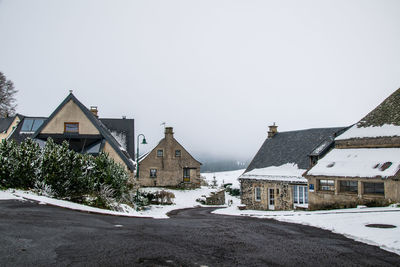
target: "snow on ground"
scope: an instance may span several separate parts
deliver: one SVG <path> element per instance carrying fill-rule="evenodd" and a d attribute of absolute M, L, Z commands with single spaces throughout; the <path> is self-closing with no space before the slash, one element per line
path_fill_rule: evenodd
<path fill-rule="evenodd" d="M 22 198 L 17 196 L 12 193 L 16 191 L 14 190 L 9 189 L 5 191 L 1 190 L 0 191 L 0 200 L 17 199 L 21 200 Z"/>
<path fill-rule="evenodd" d="M 361 148 L 357 149 L 334 149 L 327 154 L 324 158 L 320 159 L 316 165 L 307 173 L 310 175 L 314 175 L 350 177 L 377 177 L 375 176 L 388 177 L 393 176 L 400 170 L 400 148 Z M 382 168 L 385 163 L 390 165 L 386 169 Z"/>
<path fill-rule="evenodd" d="M 240 188 L 240 184 L 238 180 L 238 177 L 246 170 L 244 169 L 239 169 L 241 170 L 229 171 L 221 172 L 201 173 L 201 176 L 205 178 L 209 185 L 213 185 L 213 177 L 215 176 L 217 182 L 217 186 L 220 186 L 225 183 L 232 183 L 232 188 Z"/>
<path fill-rule="evenodd" d="M 400 255 L 400 207 L 364 208 L 316 211 L 269 211 L 239 210 L 234 204 L 233 206 L 223 209 L 219 209 L 213 212 L 217 214 L 243 216 L 249 216 L 253 217 L 275 219 L 275 220 L 312 226 L 331 231 L 335 233 L 342 234 L 349 238 L 365 243 L 378 246 L 386 250 L 391 251 Z M 396 228 L 385 229 L 379 228 L 371 228 L 364 226 L 368 224 L 388 224 L 395 225 Z"/>
<path fill-rule="evenodd" d="M 336 140 L 344 140 L 354 138 L 379 137 L 396 136 L 400 136 L 400 126 L 386 124 L 382 126 L 359 127 L 358 127 L 356 123 L 348 130 L 341 135 L 336 138 Z"/>
<path fill-rule="evenodd" d="M 188 208 L 192 208 L 198 206 L 203 206 L 195 200 L 204 196 L 209 196 L 211 192 L 220 190 L 206 187 L 200 187 L 202 188 L 191 190 L 176 190 L 161 188 L 142 188 L 141 191 L 153 192 L 157 191 L 164 190 L 174 193 L 175 197 L 173 200 L 174 204 L 170 205 L 151 205 L 142 211 L 138 211 L 127 205 L 119 205 L 123 211 L 114 211 L 97 208 L 84 205 L 63 200 L 60 200 L 44 196 L 40 196 L 30 191 L 14 190 L 0 191 L 0 200 L 10 199 L 27 200 L 31 200 L 39 202 L 41 204 L 46 204 L 81 211 L 104 214 L 121 216 L 136 217 L 150 217 L 159 219 L 164 218 L 168 218 L 167 213 L 173 210 Z M 232 197 L 226 194 L 226 204 L 230 199 L 236 205 L 238 205 L 240 201 L 238 198 Z"/>

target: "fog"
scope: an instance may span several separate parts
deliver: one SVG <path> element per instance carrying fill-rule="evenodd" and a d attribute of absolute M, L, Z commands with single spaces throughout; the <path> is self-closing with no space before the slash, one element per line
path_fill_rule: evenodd
<path fill-rule="evenodd" d="M 267 136 L 268 125 L 276 122 L 279 132 L 319 127 L 347 126 L 358 121 L 400 86 L 400 1 L 335 0 L 329 1 L 204 0 L 200 1 L 181 0 L 112 1 L 88 0 L 62 1 L 2 0 L 0 4 L 0 71 L 15 83 L 19 113 L 34 116 L 49 116 L 71 90 L 84 105 L 97 105 L 100 117 L 126 117 L 135 119 L 136 134 L 143 133 L 149 144 L 139 148 L 144 151 L 153 148 L 163 136 L 163 122 L 173 127 L 178 141 L 196 155 L 247 159 L 253 157 Z"/>

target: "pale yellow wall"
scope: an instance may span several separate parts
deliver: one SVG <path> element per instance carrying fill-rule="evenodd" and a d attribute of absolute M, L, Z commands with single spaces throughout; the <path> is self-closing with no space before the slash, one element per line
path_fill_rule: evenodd
<path fill-rule="evenodd" d="M 108 142 L 106 142 L 104 148 L 103 147 L 103 152 L 107 153 L 115 162 L 122 165 L 128 172 L 128 169 L 125 163 L 121 158 L 119 155 Z"/>
<path fill-rule="evenodd" d="M 53 134 L 64 134 L 64 122 L 79 122 L 79 134 L 99 134 L 99 132 L 82 111 L 71 99 L 53 118 L 44 128 L 40 133 Z"/>
<path fill-rule="evenodd" d="M 19 117 L 16 116 L 14 120 L 10 126 L 7 130 L 6 133 L 0 133 L 0 141 L 2 141 L 4 139 L 8 138 L 8 137 L 13 131 L 13 129 L 17 127 L 17 126 L 20 121 Z"/>

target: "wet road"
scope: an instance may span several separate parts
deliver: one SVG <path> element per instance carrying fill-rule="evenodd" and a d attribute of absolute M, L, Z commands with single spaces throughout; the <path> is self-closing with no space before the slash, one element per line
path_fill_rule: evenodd
<path fill-rule="evenodd" d="M 0 205 L 0 266 L 126 266 L 295 266 L 400 266 L 400 257 L 395 254 L 317 228 L 265 219 L 226 216 L 210 214 L 213 208 L 202 208 L 174 211 L 170 219 L 128 218 L 85 213 L 29 202 L 23 202 L 12 200 L 1 200 Z"/>

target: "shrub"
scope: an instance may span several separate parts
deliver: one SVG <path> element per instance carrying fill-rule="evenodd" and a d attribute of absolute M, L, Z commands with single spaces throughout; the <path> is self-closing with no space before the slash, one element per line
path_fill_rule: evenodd
<path fill-rule="evenodd" d="M 54 196 L 58 198 L 66 198 L 75 201 L 80 202 L 84 201 L 87 196 L 94 196 L 96 199 L 94 206 L 110 206 L 111 199 L 115 199 L 119 200 L 124 193 L 127 192 L 127 182 L 129 177 L 123 166 L 114 162 L 115 161 L 106 154 L 102 152 L 97 158 L 87 154 L 80 154 L 69 149 L 69 143 L 65 141 L 60 145 L 57 145 L 50 137 L 46 143 L 45 147 L 41 149 L 37 143 L 30 139 L 18 145 L 13 141 L 4 141 L 0 143 L 0 188 L 19 188 L 26 189 L 35 188 L 36 191 L 41 194 Z"/>

